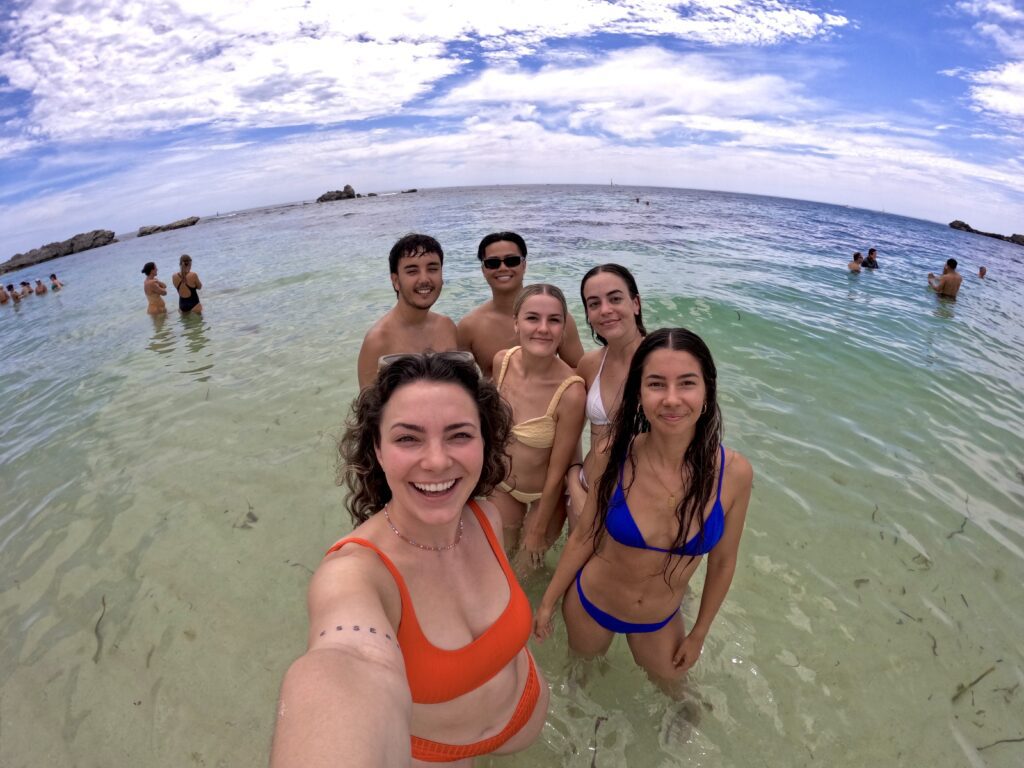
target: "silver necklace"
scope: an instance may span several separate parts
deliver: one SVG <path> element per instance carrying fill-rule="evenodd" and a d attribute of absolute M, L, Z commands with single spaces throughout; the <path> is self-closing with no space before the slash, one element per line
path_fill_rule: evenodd
<path fill-rule="evenodd" d="M 458 527 L 455 539 L 451 544 L 440 546 L 430 546 L 419 543 L 401 533 L 394 525 L 388 513 L 389 504 L 383 508 L 384 516 L 391 530 L 402 540 L 425 551 L 432 551 L 436 552 L 447 551 L 455 548 L 461 540 L 463 532 L 463 517 L 460 516 Z"/>

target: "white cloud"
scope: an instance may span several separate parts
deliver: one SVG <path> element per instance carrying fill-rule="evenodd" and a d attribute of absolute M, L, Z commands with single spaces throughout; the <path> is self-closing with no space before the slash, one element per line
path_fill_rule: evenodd
<path fill-rule="evenodd" d="M 82 0 L 71 9 L 62 0 L 31 0 L 7 23 L 9 37 L 0 61 L 0 72 L 13 87 L 32 94 L 25 135 L 61 141 L 78 141 L 166 131 L 204 124 L 236 128 L 334 123 L 388 115 L 428 92 L 442 78 L 462 71 L 469 60 L 451 52 L 450 45 L 479 42 L 490 55 L 506 61 L 534 52 L 547 41 L 590 36 L 598 32 L 675 37 L 718 45 L 730 43 L 770 44 L 787 39 L 826 35 L 847 22 L 843 17 L 819 14 L 780 0 L 694 0 L 681 4 L 672 0 L 527 0 L 486 3 L 470 0 L 433 4 L 415 0 L 377 0 L 370 2 L 255 0 L 244 4 L 186 0 L 156 4 L 142 1 Z"/>
<path fill-rule="evenodd" d="M 1024 120 L 1024 61 L 1009 62 L 997 68 L 971 73 L 967 78 L 976 85 L 971 87 L 970 92 L 977 109 L 997 115 Z"/>
<path fill-rule="evenodd" d="M 994 16 L 1006 21 L 1024 22 L 1024 11 L 1016 8 L 1014 4 L 1005 0 L 971 0 L 963 2 L 957 2 L 956 7 L 960 10 L 975 16 Z"/>

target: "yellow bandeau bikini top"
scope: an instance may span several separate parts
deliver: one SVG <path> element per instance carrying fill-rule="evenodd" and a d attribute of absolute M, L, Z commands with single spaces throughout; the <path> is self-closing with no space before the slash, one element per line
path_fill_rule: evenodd
<path fill-rule="evenodd" d="M 565 379 L 559 386 L 549 404 L 545 414 L 516 424 L 511 429 L 512 435 L 521 443 L 529 447 L 538 448 L 549 448 L 553 446 L 556 426 L 554 415 L 564 391 L 571 385 L 577 382 L 585 384 L 584 379 L 576 374 Z M 504 379 L 511 356 L 522 348 L 517 346 L 507 351 L 502 363 L 497 382 L 499 391 Z"/>

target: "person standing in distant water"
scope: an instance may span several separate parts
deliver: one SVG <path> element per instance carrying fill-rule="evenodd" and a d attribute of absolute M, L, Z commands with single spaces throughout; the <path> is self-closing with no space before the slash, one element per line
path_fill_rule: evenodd
<path fill-rule="evenodd" d="M 867 258 L 863 262 L 863 267 L 869 269 L 878 269 L 879 265 L 877 259 L 877 252 L 875 248 L 869 248 Z"/>
<path fill-rule="evenodd" d="M 202 288 L 202 284 L 197 274 L 191 270 L 192 264 L 191 256 L 184 254 L 179 259 L 180 271 L 172 276 L 172 281 L 178 293 L 179 299 L 179 308 L 182 313 L 190 313 L 201 314 L 203 309 L 197 292 Z"/>
<path fill-rule="evenodd" d="M 857 273 L 861 272 L 861 268 L 864 258 L 860 252 L 855 252 L 853 255 L 853 259 L 848 264 L 848 270 L 853 273 Z"/>
<path fill-rule="evenodd" d="M 10 297 L 3 285 L 0 285 L 0 305 L 6 304 L 10 299 Z"/>
<path fill-rule="evenodd" d="M 51 290 L 55 291 L 59 290 L 63 288 L 63 284 L 59 281 L 55 273 L 51 273 L 49 276 L 51 283 Z"/>
<path fill-rule="evenodd" d="M 7 284 L 6 289 L 10 298 L 14 304 L 18 304 L 21 300 L 21 296 L 16 290 L 13 284 Z"/>
<path fill-rule="evenodd" d="M 984 265 L 979 268 L 979 275 L 978 273 L 979 278 L 984 279 L 987 273 L 987 269 Z"/>
<path fill-rule="evenodd" d="M 21 288 L 20 295 L 23 298 L 31 295 L 32 291 L 31 284 L 27 281 L 22 281 L 20 284 Z"/>
<path fill-rule="evenodd" d="M 928 273 L 928 286 L 940 296 L 948 298 L 956 298 L 962 282 L 962 277 L 956 270 L 959 262 L 954 258 L 949 258 L 946 262 L 941 276 L 937 277 L 932 273 Z"/>
<path fill-rule="evenodd" d="M 49 291 L 43 283 L 41 279 L 36 279 L 36 285 L 34 291 L 36 295 L 43 295 Z"/>
<path fill-rule="evenodd" d="M 478 259 L 481 263 L 481 271 L 492 292 L 492 298 L 474 309 L 458 322 L 458 347 L 470 351 L 484 375 L 491 377 L 494 357 L 499 351 L 513 347 L 518 343 L 513 316 L 513 305 L 522 288 L 526 268 L 527 246 L 520 234 L 506 231 L 489 234 L 482 239 L 478 247 Z M 558 356 L 571 367 L 575 368 L 584 354 L 575 320 L 568 314 L 562 340 L 558 349 Z"/>
<path fill-rule="evenodd" d="M 163 297 L 167 293 L 166 284 L 157 279 L 158 269 L 154 262 L 147 262 L 142 269 L 142 273 L 147 276 L 144 282 L 144 292 L 148 302 L 147 313 L 151 315 L 166 314 L 166 306 Z"/>
<path fill-rule="evenodd" d="M 443 250 L 437 240 L 427 235 L 411 233 L 396 241 L 389 254 L 390 279 L 397 298 L 396 306 L 390 310 L 367 331 L 360 350 L 357 365 L 359 387 L 364 389 L 373 383 L 382 357 L 397 354 L 452 351 L 458 348 L 455 323 L 449 317 L 432 312 L 431 308 L 440 296 L 443 283 Z"/>

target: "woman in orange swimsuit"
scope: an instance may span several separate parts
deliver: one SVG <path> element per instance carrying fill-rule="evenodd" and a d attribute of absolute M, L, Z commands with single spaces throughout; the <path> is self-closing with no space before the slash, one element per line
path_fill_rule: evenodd
<path fill-rule="evenodd" d="M 525 645 L 531 629 L 531 608 L 503 553 L 501 517 L 489 503 L 472 500 L 486 493 L 506 475 L 505 446 L 512 416 L 491 382 L 480 379 L 476 366 L 449 354 L 406 355 L 386 366 L 356 400 L 340 447 L 341 477 L 350 490 L 347 506 L 358 527 L 329 550 L 310 583 L 308 651 L 290 666 L 282 686 L 271 763 L 272 767 L 323 765 L 397 766 L 436 762 L 467 765 L 478 755 L 521 751 L 536 739 L 547 715 L 548 689 Z"/>
<path fill-rule="evenodd" d="M 565 517 L 555 514 L 563 498 L 564 478 L 577 446 L 583 426 L 586 392 L 583 379 L 557 356 L 568 314 L 564 294 L 554 285 L 536 284 L 524 288 L 515 300 L 513 311 L 519 346 L 498 352 L 492 364 L 501 396 L 512 406 L 514 422 L 509 453 L 511 460 L 508 475 L 490 497 L 502 516 L 508 550 L 517 549 L 521 530 L 523 555 L 535 566 L 540 564 L 547 549 L 559 535 Z"/>

